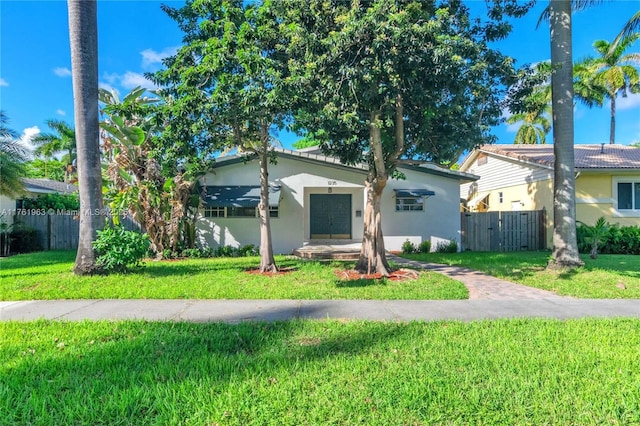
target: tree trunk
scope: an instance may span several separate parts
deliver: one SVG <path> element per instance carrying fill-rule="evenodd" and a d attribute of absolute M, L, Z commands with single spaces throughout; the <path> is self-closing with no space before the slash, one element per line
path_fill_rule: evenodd
<path fill-rule="evenodd" d="M 74 274 L 85 275 L 99 272 L 93 247 L 93 243 L 97 236 L 97 231 L 103 227 L 105 215 L 103 207 L 99 139 L 98 92 L 97 4 L 95 0 L 68 0 L 69 29 L 74 100 L 74 114 L 77 143 L 76 152 L 80 207 L 79 240 L 77 254 L 74 267 Z"/>
<path fill-rule="evenodd" d="M 260 223 L 260 254 L 261 258 L 260 265 L 260 272 L 277 272 L 278 270 L 274 257 L 272 245 L 272 241 L 270 225 L 269 204 L 269 189 L 268 172 L 269 150 L 268 127 L 264 127 L 262 134 L 262 146 L 260 152 L 260 202 L 258 206 L 258 211 Z"/>
<path fill-rule="evenodd" d="M 571 34 L 571 2 L 567 0 L 550 0 L 551 63 L 558 67 L 552 75 L 552 101 L 554 152 L 555 156 L 554 169 L 554 201 L 553 258 L 549 264 L 549 268 L 573 268 L 584 265 L 578 254 L 576 231 L 574 156 L 573 83 L 572 51 Z"/>
<path fill-rule="evenodd" d="M 610 144 L 615 144 L 615 125 L 616 103 L 616 95 L 615 93 L 611 95 L 610 94 L 611 100 L 611 106 L 610 110 L 611 114 L 610 129 Z"/>
<path fill-rule="evenodd" d="M 388 175 L 385 168 L 382 150 L 381 131 L 379 125 L 380 116 L 379 112 L 372 113 L 370 128 L 370 144 L 374 158 L 374 170 L 369 172 L 366 182 L 366 202 L 364 214 L 364 221 L 363 240 L 359 259 L 355 267 L 356 271 L 367 274 L 378 273 L 384 276 L 389 276 L 391 269 L 386 258 L 386 254 L 382 229 L 381 204 L 381 198 L 388 179 Z"/>

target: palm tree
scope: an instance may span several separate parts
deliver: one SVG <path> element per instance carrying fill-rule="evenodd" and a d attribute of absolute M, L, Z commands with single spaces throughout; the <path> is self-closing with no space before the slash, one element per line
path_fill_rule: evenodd
<path fill-rule="evenodd" d="M 79 275 L 93 274 L 99 271 L 93 247 L 93 243 L 97 236 L 97 231 L 104 226 L 104 216 L 100 156 L 98 109 L 98 60 L 97 31 L 97 0 L 68 0 L 68 13 L 74 101 L 74 115 L 77 141 L 77 164 L 80 206 L 81 207 L 78 249 L 73 272 Z"/>
<path fill-rule="evenodd" d="M 18 133 L 8 127 L 9 120 L 6 114 L 0 110 L 0 194 L 14 197 L 20 194 L 23 190 L 22 178 L 25 173 L 24 161 L 27 159 L 27 154 L 24 148 L 20 146 L 17 139 Z"/>
<path fill-rule="evenodd" d="M 554 268 L 575 268 L 584 264 L 580 258 L 577 245 L 576 224 L 574 158 L 574 123 L 573 110 L 574 104 L 572 38 L 572 2 L 568 0 L 550 0 L 548 9 L 550 25 L 551 51 L 551 62 L 555 71 L 552 75 L 552 107 L 554 151 L 554 205 L 553 252 L 549 267 Z"/>
<path fill-rule="evenodd" d="M 532 94 L 526 102 L 529 107 L 527 111 L 517 113 L 507 118 L 506 123 L 511 124 L 522 123 L 515 136 L 514 144 L 545 144 L 547 135 L 551 129 L 551 124 L 549 118 L 551 114 L 551 107 L 549 97 L 550 93 L 542 86 Z"/>
<path fill-rule="evenodd" d="M 625 25 L 612 44 L 612 46 L 616 46 L 622 38 L 630 36 L 636 34 L 640 31 L 640 10 L 635 13 Z"/>
<path fill-rule="evenodd" d="M 32 141 L 36 147 L 34 154 L 50 159 L 59 153 L 65 152 L 63 159 L 66 163 L 64 174 L 64 182 L 71 182 L 71 177 L 75 170 L 76 154 L 76 136 L 75 131 L 72 126 L 61 120 L 51 119 L 47 121 L 47 126 L 55 132 L 40 134 L 33 138 Z"/>
<path fill-rule="evenodd" d="M 640 75 L 636 67 L 640 62 L 640 53 L 633 53 L 625 54 L 628 48 L 640 37 L 638 32 L 618 39 L 613 43 L 603 40 L 594 41 L 594 47 L 600 56 L 596 58 L 586 58 L 580 65 L 584 70 L 582 77 L 578 74 L 578 82 L 583 84 L 589 83 L 597 89 L 591 95 L 594 103 L 601 106 L 605 98 L 610 99 L 610 144 L 615 144 L 615 128 L 616 100 L 619 94 L 626 98 L 628 92 L 635 93 L 640 92 Z"/>

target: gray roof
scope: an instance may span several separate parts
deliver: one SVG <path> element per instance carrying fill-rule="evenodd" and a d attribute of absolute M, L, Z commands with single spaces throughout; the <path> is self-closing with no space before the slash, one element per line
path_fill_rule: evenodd
<path fill-rule="evenodd" d="M 574 160 L 576 169 L 640 169 L 640 148 L 636 147 L 614 144 L 587 144 L 583 145 L 574 145 Z M 553 145 L 517 145 L 486 145 L 479 148 L 480 152 L 492 153 L 546 166 L 553 167 L 555 158 Z"/>
<path fill-rule="evenodd" d="M 281 148 L 273 148 L 277 155 L 286 158 L 296 159 L 309 162 L 323 164 L 334 167 L 343 168 L 355 171 L 365 172 L 368 171 L 368 165 L 359 163 L 351 165 L 342 164 L 338 158 L 324 155 L 317 147 L 312 147 L 299 150 L 292 150 Z M 469 173 L 448 169 L 432 164 L 425 163 L 407 164 L 403 163 L 398 165 L 398 168 L 404 169 L 408 169 L 424 173 L 442 176 L 463 181 L 474 181 L 479 179 L 479 177 Z M 216 160 L 216 167 L 245 161 L 246 156 L 242 154 L 229 155 L 231 156 L 219 157 Z"/>
<path fill-rule="evenodd" d="M 27 191 L 37 193 L 54 193 L 69 194 L 76 193 L 78 190 L 77 186 L 69 183 L 62 182 L 41 178 L 23 178 L 22 180 L 25 188 Z"/>

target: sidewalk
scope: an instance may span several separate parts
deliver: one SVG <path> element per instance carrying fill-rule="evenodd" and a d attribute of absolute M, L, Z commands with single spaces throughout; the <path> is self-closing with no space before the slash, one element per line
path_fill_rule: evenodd
<path fill-rule="evenodd" d="M 344 319 L 401 321 L 424 320 L 459 320 L 466 321 L 503 318 L 551 318 L 562 319 L 592 317 L 631 317 L 640 318 L 640 300 L 551 299 L 529 300 L 484 300 L 412 301 L 315 300 L 107 300 L 20 301 L 10 302 L 0 302 L 0 320 L 35 320 L 39 318 L 61 320 L 111 320 L 142 319 L 156 321 L 190 321 L 197 322 L 220 321 L 232 323 L 246 321 L 270 321 L 296 319 Z"/>

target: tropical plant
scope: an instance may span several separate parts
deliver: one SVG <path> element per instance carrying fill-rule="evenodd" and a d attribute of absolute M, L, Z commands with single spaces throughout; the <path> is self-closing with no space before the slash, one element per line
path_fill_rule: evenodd
<path fill-rule="evenodd" d="M 640 53 L 634 52 L 626 53 L 633 43 L 640 38 L 640 33 L 635 33 L 618 39 L 613 44 L 605 40 L 598 40 L 594 42 L 594 47 L 600 56 L 585 58 L 578 66 L 581 72 L 577 73 L 577 79 L 579 84 L 591 86 L 591 90 L 585 97 L 594 104 L 602 106 L 605 98 L 610 100 L 610 129 L 609 144 L 615 144 L 615 131 L 616 101 L 619 95 L 626 97 L 630 93 L 640 93 L 640 73 L 636 67 L 640 65 Z"/>
<path fill-rule="evenodd" d="M 146 90 L 138 86 L 120 100 L 116 93 L 100 89 L 100 100 L 103 104 L 102 113 L 103 119 L 101 123 L 103 148 L 107 162 L 105 176 L 108 186 L 107 196 L 110 201 L 110 206 L 114 212 L 128 211 L 134 220 L 142 225 L 150 237 L 151 249 L 159 258 L 166 254 L 175 255 L 184 247 L 193 247 L 194 239 L 191 235 L 198 205 L 199 194 L 192 194 L 197 188 L 197 179 L 202 169 L 199 162 L 185 162 L 179 171 L 176 167 L 162 166 L 164 151 L 158 143 L 158 127 L 153 123 L 155 110 L 150 108 L 160 102 L 159 98 L 144 96 Z"/>
<path fill-rule="evenodd" d="M 20 195 L 23 191 L 23 184 L 21 179 L 26 173 L 24 163 L 27 159 L 27 151 L 19 144 L 18 135 L 16 131 L 8 127 L 9 120 L 4 111 L 0 110 L 0 195 L 6 195 L 14 197 Z"/>
<path fill-rule="evenodd" d="M 97 232 L 104 224 L 104 210 L 103 206 L 100 158 L 98 107 L 98 58 L 97 35 L 97 0 L 68 0 L 69 29 L 74 102 L 74 114 L 76 134 L 77 166 L 80 206 L 79 239 L 74 271 L 78 276 L 98 273 L 101 267 L 97 264 L 93 244 L 97 236 Z"/>
<path fill-rule="evenodd" d="M 25 176 L 31 178 L 44 178 L 62 182 L 64 183 L 66 166 L 63 162 L 55 159 L 47 160 L 36 158 L 25 163 Z"/>
<path fill-rule="evenodd" d="M 598 249 L 606 240 L 607 234 L 610 226 L 604 217 L 598 218 L 593 226 L 587 225 L 579 221 L 577 222 L 581 224 L 583 237 L 585 242 L 590 245 L 590 256 L 592 259 L 596 259 L 598 255 Z"/>
<path fill-rule="evenodd" d="M 55 157 L 56 154 L 64 153 L 62 160 L 65 163 L 64 168 L 64 182 L 70 182 L 76 170 L 76 136 L 75 131 L 72 126 L 63 121 L 51 119 L 47 121 L 47 125 L 54 133 L 47 133 L 39 134 L 31 139 L 35 147 L 34 154 L 38 156 L 42 156 L 49 160 Z"/>

